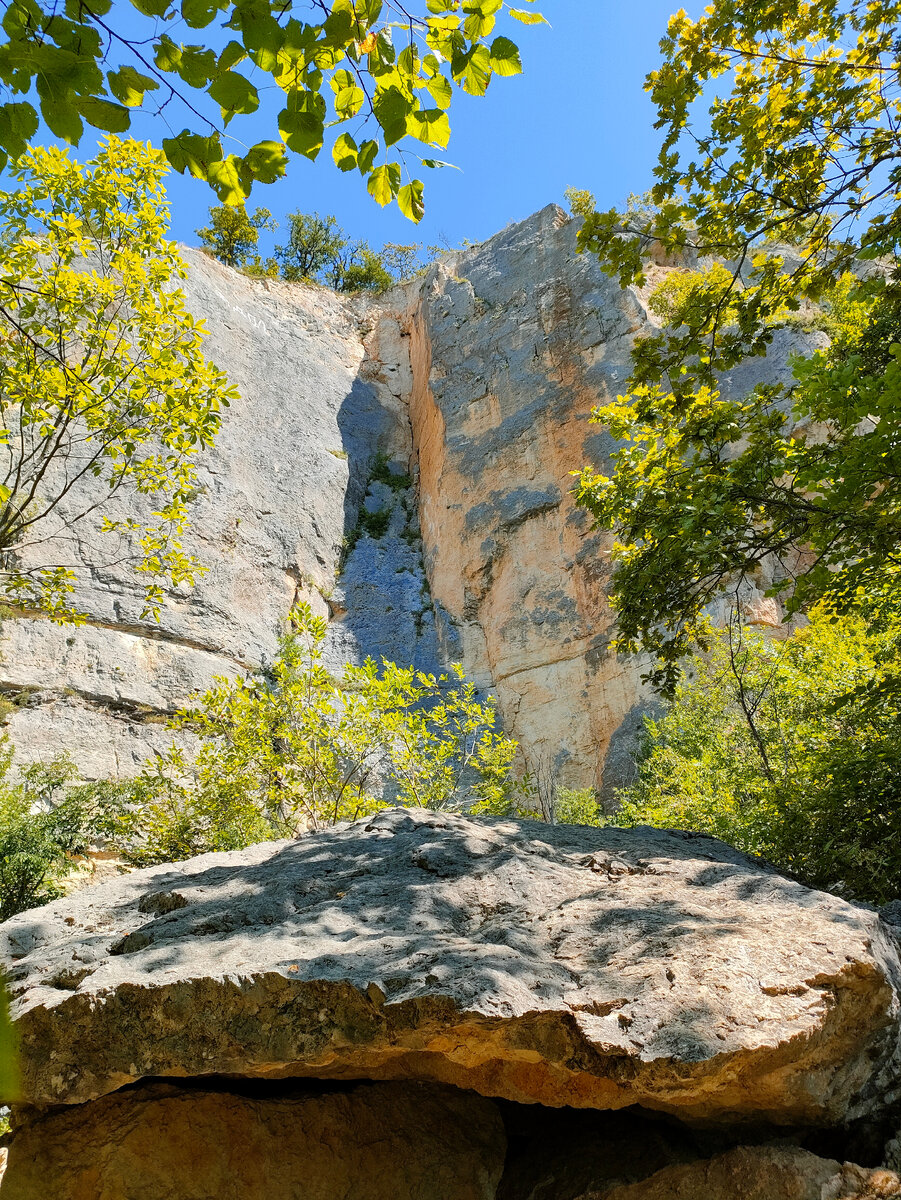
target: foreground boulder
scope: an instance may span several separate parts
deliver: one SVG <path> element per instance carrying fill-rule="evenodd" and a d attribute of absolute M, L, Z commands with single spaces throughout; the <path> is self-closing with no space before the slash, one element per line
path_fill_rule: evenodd
<path fill-rule="evenodd" d="M 642 1182 L 585 1194 L 579 1200 L 860 1200 L 888 1200 L 901 1195 L 901 1181 L 895 1173 L 882 1169 L 871 1170 L 822 1158 L 795 1146 L 765 1146 L 761 1147 L 739 1147 L 707 1161 L 666 1167 Z"/>
<path fill-rule="evenodd" d="M 232 1077 L 431 1080 L 521 1102 L 601 1108 L 634 1105 L 703 1122 L 769 1121 L 781 1125 L 833 1124 L 880 1112 L 897 1097 L 900 969 L 895 941 L 875 913 L 802 886 L 708 837 L 648 829 L 619 830 L 473 820 L 425 811 L 396 809 L 301 839 L 144 870 L 19 916 L 0 928 L 22 1045 L 25 1103 L 36 1106 L 83 1103 L 146 1077 L 227 1075 Z"/>
<path fill-rule="evenodd" d="M 246 1200 L 348 1200 L 493 1200 L 504 1164 L 505 1138 L 501 1119 L 493 1103 L 448 1087 L 366 1083 L 347 1092 L 258 1097 L 158 1084 L 110 1096 L 91 1104 L 57 1111 L 23 1129 L 13 1138 L 0 1192 L 4 1200 Z"/>

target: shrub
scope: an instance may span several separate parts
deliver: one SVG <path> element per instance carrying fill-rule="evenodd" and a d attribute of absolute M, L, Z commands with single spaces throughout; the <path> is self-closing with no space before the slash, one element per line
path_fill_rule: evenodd
<path fill-rule="evenodd" d="M 467 809 L 478 803 L 500 803 L 508 788 L 516 742 L 496 730 L 493 703 L 482 703 L 460 667 L 438 678 L 384 660 L 380 666 L 370 659 L 361 666 L 346 665 L 337 680 L 326 668 L 322 654 L 327 624 L 302 603 L 294 611 L 295 629 L 282 639 L 278 655 L 267 672 L 234 682 L 221 679 L 192 709 L 181 712 L 175 724 L 198 734 L 199 750 L 194 761 L 174 747 L 147 766 L 127 834 L 132 860 L 143 863 L 167 861 L 210 850 L 222 850 L 362 816 L 392 802 L 441 809 Z"/>
<path fill-rule="evenodd" d="M 809 625 L 782 642 L 732 623 L 728 629 L 713 635 L 710 655 L 694 659 L 691 671 L 680 683 L 669 711 L 659 720 L 649 720 L 636 784 L 620 793 L 623 806 L 616 822 L 688 828 L 710 833 L 748 852 L 762 856 L 812 885 L 881 904 L 901 892 L 901 712 L 892 698 L 892 677 L 897 668 L 898 625 L 892 614 L 882 623 L 856 615 L 837 618 L 823 608 L 813 610 Z"/>
<path fill-rule="evenodd" d="M 0 736 L 0 922 L 25 909 L 45 904 L 65 893 L 65 880 L 73 873 L 75 856 L 83 854 L 96 839 L 113 834 L 119 823 L 119 809 L 129 793 L 128 786 L 105 782 L 76 784 L 77 770 L 69 758 L 62 755 L 49 763 L 35 763 L 24 769 L 18 782 L 10 780 L 14 750 L 7 734 Z"/>

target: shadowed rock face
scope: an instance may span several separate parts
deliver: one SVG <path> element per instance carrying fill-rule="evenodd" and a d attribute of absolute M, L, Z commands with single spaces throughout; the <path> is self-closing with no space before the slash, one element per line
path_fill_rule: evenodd
<path fill-rule="evenodd" d="M 604 1109 L 636 1104 L 689 1120 L 725 1124 L 759 1119 L 783 1125 L 830 1124 L 881 1111 L 895 1099 L 899 1022 L 897 951 L 876 914 L 792 882 L 710 838 L 646 829 L 623 831 L 470 820 L 416 810 L 387 810 L 374 818 L 298 839 L 141 871 L 7 921 L 0 933 L 23 1049 L 26 1103 L 44 1105 L 88 1101 L 147 1076 L 315 1077 L 432 1080 L 518 1101 Z"/>
<path fill-rule="evenodd" d="M 1 1191 L 4 1200 L 202 1200 L 296 1200 L 299 1196 L 325 1200 L 493 1200 L 504 1164 L 505 1138 L 501 1119 L 493 1104 L 450 1088 L 388 1084 L 363 1085 L 346 1092 L 257 1098 L 219 1091 L 187 1090 L 159 1084 L 53 1114 L 23 1129 L 13 1141 Z"/>

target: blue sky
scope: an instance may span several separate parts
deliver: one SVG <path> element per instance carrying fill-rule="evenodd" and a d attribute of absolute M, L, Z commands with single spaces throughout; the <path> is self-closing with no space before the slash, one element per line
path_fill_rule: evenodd
<path fill-rule="evenodd" d="M 445 156 L 462 169 L 426 171 L 426 217 L 415 227 L 393 208 L 382 210 L 371 200 L 358 173 L 342 175 L 333 167 L 328 143 L 315 164 L 292 155 L 288 176 L 274 185 L 256 187 L 248 205 L 266 205 L 281 222 L 292 209 L 332 213 L 349 232 L 377 246 L 387 241 L 459 244 L 464 239 L 478 241 L 553 201 L 561 202 L 568 185 L 592 189 L 602 207 L 620 203 L 630 193 L 650 187 L 659 136 L 653 129 L 653 109 L 642 87 L 645 74 L 659 61 L 659 41 L 676 0 L 537 0 L 551 26 L 526 27 L 509 22 L 522 51 L 525 70 L 523 76 L 494 80 L 485 98 L 471 98 L 457 91 L 450 113 L 453 134 Z M 204 222 L 214 197 L 204 183 L 172 174 L 169 181 L 173 236 L 196 245 L 195 229 Z M 158 123 L 138 117 L 133 132 L 156 141 L 165 134 Z M 259 129 L 243 136 L 274 137 L 274 130 L 259 120 Z M 89 156 L 93 150 L 87 137 L 78 154 Z M 172 30 L 176 38 L 191 33 Z"/>

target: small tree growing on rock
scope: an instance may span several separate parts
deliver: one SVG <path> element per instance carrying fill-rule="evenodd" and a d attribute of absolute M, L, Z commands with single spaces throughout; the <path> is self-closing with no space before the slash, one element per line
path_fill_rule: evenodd
<path fill-rule="evenodd" d="M 237 268 L 244 268 L 252 261 L 258 247 L 260 230 L 273 231 L 278 227 L 269 210 L 258 206 L 251 215 L 242 203 L 234 206 L 224 205 L 215 206 L 209 209 L 210 225 L 196 231 L 203 245 L 218 259 L 226 265 Z"/>

